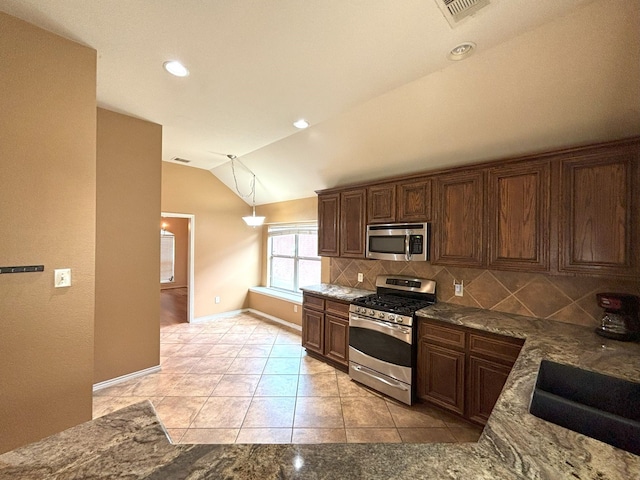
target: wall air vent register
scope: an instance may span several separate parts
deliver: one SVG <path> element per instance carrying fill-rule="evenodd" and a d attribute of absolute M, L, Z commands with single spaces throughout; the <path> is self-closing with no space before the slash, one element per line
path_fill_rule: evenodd
<path fill-rule="evenodd" d="M 185 163 L 186 164 L 190 163 L 190 160 L 185 159 L 178 157 L 174 157 L 170 160 L 177 162 Z"/>

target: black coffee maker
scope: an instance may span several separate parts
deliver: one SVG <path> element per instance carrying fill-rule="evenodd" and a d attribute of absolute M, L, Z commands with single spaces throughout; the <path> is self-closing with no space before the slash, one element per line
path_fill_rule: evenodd
<path fill-rule="evenodd" d="M 640 340 L 640 298 L 633 295 L 614 293 L 596 293 L 598 305 L 604 309 L 604 313 L 601 321 L 601 325 L 596 329 L 596 333 L 604 337 L 624 341 L 631 341 Z"/>

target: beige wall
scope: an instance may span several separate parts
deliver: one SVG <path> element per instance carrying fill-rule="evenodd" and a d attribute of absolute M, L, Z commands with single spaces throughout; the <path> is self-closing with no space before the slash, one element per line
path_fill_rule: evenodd
<path fill-rule="evenodd" d="M 209 171 L 162 162 L 162 211 L 195 215 L 194 229 L 195 241 L 194 261 L 195 265 L 194 280 L 194 318 L 245 308 L 248 306 L 248 288 L 258 284 L 260 273 L 260 248 L 261 228 L 249 228 L 240 217 L 251 214 L 251 208 L 213 175 Z M 214 298 L 220 296 L 220 303 L 215 305 Z"/>
<path fill-rule="evenodd" d="M 251 291 L 249 295 L 250 308 L 259 312 L 267 314 L 293 324 L 302 326 L 302 308 L 300 304 L 253 291 Z"/>
<path fill-rule="evenodd" d="M 161 289 L 187 286 L 188 282 L 188 246 L 189 218 L 167 217 L 162 217 L 162 223 L 167 225 L 166 230 L 174 234 L 175 240 L 174 282 L 161 284 Z"/>
<path fill-rule="evenodd" d="M 0 86 L 0 176 L 2 183 L 0 190 L 0 261 L 3 266 L 45 264 L 44 273 L 0 274 L 0 316 L 2 327 L 0 334 L 0 453 L 39 439 L 92 418 L 94 296 L 96 109 L 96 52 L 35 27 L 0 12 Z M 55 268 L 72 268 L 72 287 L 53 288 Z"/>
<path fill-rule="evenodd" d="M 294 200 L 261 205 L 256 207 L 256 214 L 265 216 L 265 223 L 269 224 L 278 223 L 288 223 L 309 221 L 313 221 L 317 220 L 317 196 L 305 198 Z"/>
<path fill-rule="evenodd" d="M 162 126 L 103 109 L 97 109 L 97 195 L 95 334 L 94 382 L 99 382 L 159 365 L 159 246 Z"/>

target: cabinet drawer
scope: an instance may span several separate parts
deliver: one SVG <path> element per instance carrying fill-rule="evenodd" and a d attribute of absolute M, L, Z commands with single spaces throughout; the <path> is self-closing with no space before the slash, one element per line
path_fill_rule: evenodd
<path fill-rule="evenodd" d="M 326 299 L 326 303 L 325 310 L 336 315 L 344 317 L 348 317 L 349 313 L 349 305 L 350 304 L 331 300 Z"/>
<path fill-rule="evenodd" d="M 455 348 L 460 349 L 465 349 L 465 333 L 463 330 L 452 327 L 438 325 L 422 322 L 419 330 L 421 338 L 427 341 Z"/>
<path fill-rule="evenodd" d="M 303 297 L 303 305 L 305 308 L 309 308 L 317 310 L 325 310 L 325 301 L 323 298 L 305 294 Z"/>
<path fill-rule="evenodd" d="M 518 356 L 523 342 L 516 339 L 490 337 L 474 333 L 470 333 L 469 338 L 469 352 L 478 354 L 501 360 L 511 364 L 514 363 Z"/>

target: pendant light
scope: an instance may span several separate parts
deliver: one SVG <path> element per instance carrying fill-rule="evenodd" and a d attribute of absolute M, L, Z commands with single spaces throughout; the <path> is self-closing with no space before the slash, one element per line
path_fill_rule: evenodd
<path fill-rule="evenodd" d="M 235 186 L 239 196 L 242 198 L 247 198 L 250 194 L 252 197 L 252 215 L 242 217 L 242 218 L 248 226 L 255 227 L 263 225 L 265 218 L 264 216 L 256 216 L 255 211 L 255 191 L 256 177 L 254 173 L 245 167 L 252 175 L 251 187 L 251 191 L 248 195 L 244 195 L 240 192 L 235 171 L 235 161 L 237 157 L 234 155 L 229 154 L 227 156 L 231 161 L 232 170 Z"/>

